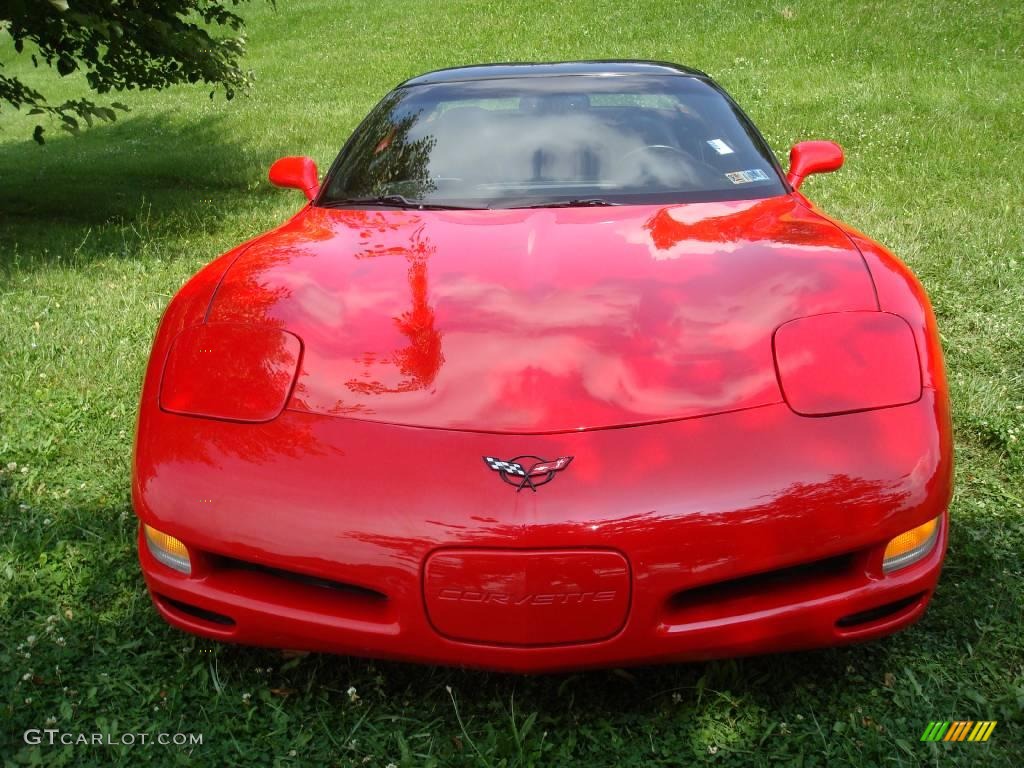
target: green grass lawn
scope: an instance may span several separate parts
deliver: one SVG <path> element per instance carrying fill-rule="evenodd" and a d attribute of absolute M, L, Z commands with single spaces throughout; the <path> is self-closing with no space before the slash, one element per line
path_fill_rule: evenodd
<path fill-rule="evenodd" d="M 282 1 L 245 7 L 256 90 L 229 103 L 199 87 L 113 97 L 132 107 L 118 122 L 69 137 L 50 125 L 43 148 L 30 141 L 35 119 L 4 110 L 0 122 L 0 753 L 5 765 L 182 764 L 211 765 L 582 765 L 1024 765 L 1024 249 L 1022 151 L 1024 144 L 1024 7 L 1018 2 L 776 2 L 615 2 L 562 5 L 534 2 L 315 3 Z M 904 634 L 860 647 L 713 663 L 528 678 L 314 655 L 287 659 L 278 652 L 208 644 L 166 627 L 149 603 L 135 559 L 128 472 L 137 397 L 153 331 L 168 299 L 197 268 L 231 246 L 279 222 L 300 205 L 301 195 L 270 188 L 265 169 L 278 155 L 309 154 L 324 168 L 362 115 L 399 80 L 437 67 L 498 60 L 556 60 L 590 57 L 658 58 L 696 66 L 715 76 L 748 111 L 783 160 L 790 144 L 806 138 L 835 138 L 848 152 L 845 169 L 808 181 L 803 190 L 825 208 L 884 242 L 909 263 L 930 291 L 943 336 L 954 407 L 957 464 L 950 547 L 942 582 L 926 618 Z M 202 747 L 28 747 L 22 731 L 48 727 L 74 732 L 197 732 L 205 738 Z M 917 741 L 929 720 L 999 720 L 988 744 L 928 744 Z M 0 32 L 0 56 L 8 68 L 57 97 L 83 95 L 82 80 L 32 70 Z"/>

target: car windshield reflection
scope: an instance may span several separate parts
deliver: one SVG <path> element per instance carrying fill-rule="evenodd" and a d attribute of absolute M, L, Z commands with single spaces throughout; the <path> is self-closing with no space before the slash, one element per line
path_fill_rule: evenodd
<path fill-rule="evenodd" d="M 389 94 L 354 133 L 324 185 L 318 204 L 337 206 L 373 199 L 375 205 L 387 205 L 387 196 L 424 206 L 487 208 L 532 207 L 598 198 L 610 204 L 690 202 L 764 198 L 786 192 L 770 150 L 747 119 L 723 93 L 701 78 L 681 75 L 609 77 L 577 76 L 518 78 L 406 86 Z"/>

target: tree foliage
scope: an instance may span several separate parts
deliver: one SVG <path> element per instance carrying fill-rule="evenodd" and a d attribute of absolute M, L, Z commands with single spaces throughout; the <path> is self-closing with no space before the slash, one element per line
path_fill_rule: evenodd
<path fill-rule="evenodd" d="M 63 77 L 81 70 L 90 88 L 99 94 L 136 89 L 161 89 L 177 83 L 204 83 L 222 88 L 228 99 L 249 86 L 252 76 L 238 65 L 245 46 L 243 19 L 234 11 L 243 0 L 0 0 L 0 30 L 7 31 L 17 53 L 30 56 L 34 65 L 50 67 Z M 82 122 L 91 126 L 94 120 L 113 121 L 116 117 L 115 109 L 127 110 L 123 104 L 98 105 L 88 98 L 74 99 L 52 105 L 41 92 L 4 73 L 0 63 L 0 104 L 27 110 L 29 114 L 48 115 L 60 122 L 62 129 L 76 134 Z M 33 136 L 42 144 L 43 126 L 37 125 Z"/>

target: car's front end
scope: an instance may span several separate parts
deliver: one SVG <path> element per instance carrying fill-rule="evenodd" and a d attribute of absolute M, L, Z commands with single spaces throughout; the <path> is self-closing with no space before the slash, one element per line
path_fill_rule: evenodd
<path fill-rule="evenodd" d="M 161 438 L 139 448 L 160 471 L 147 476 L 136 505 L 147 525 L 178 538 L 188 550 L 189 573 L 156 560 L 160 545 L 140 530 L 140 560 L 155 602 L 168 622 L 201 635 L 244 643 L 526 671 L 741 655 L 837 644 L 887 635 L 921 616 L 936 584 L 945 547 L 949 490 L 947 417 L 932 391 L 910 406 L 821 419 L 800 417 L 783 404 L 698 419 L 628 429 L 527 437 L 420 430 L 287 412 L 252 439 L 254 427 L 158 414 L 149 426 Z M 506 487 L 481 466 L 481 455 L 573 455 L 571 468 L 535 493 Z M 899 563 L 905 548 L 885 559 L 891 542 L 924 525 L 923 550 Z M 169 453 L 188 444 L 208 446 L 202 459 L 186 461 Z M 165 511 L 158 499 L 174 500 Z"/>

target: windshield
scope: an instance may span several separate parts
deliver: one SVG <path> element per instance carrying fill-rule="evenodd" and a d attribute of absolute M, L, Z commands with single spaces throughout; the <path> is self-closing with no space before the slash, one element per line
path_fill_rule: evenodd
<path fill-rule="evenodd" d="M 701 79 L 683 76 L 574 76 L 511 78 L 409 86 L 392 91 L 364 120 L 346 145 L 325 182 L 317 205 L 372 203 L 391 205 L 421 204 L 441 207 L 504 208 L 561 204 L 630 204 L 695 202 L 769 197 L 786 192 L 767 146 L 750 123 L 722 93 Z"/>

